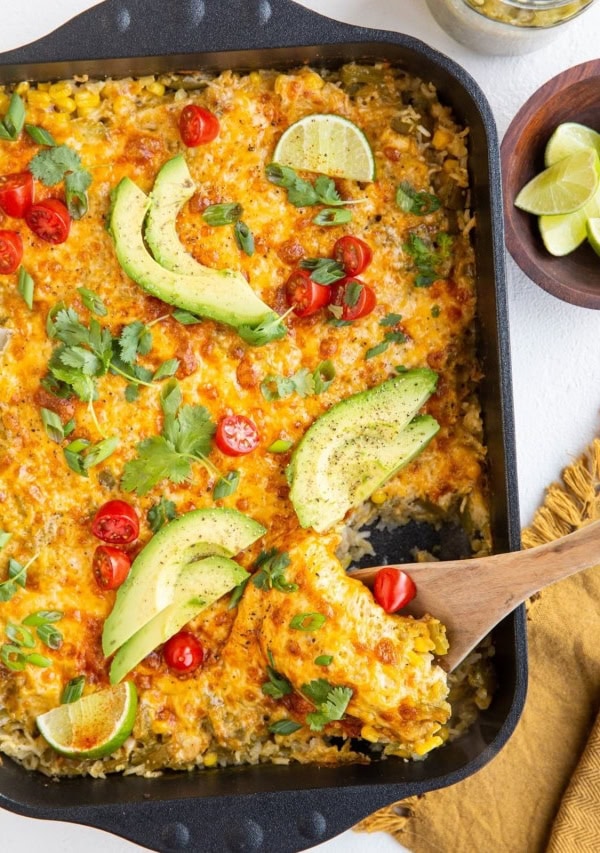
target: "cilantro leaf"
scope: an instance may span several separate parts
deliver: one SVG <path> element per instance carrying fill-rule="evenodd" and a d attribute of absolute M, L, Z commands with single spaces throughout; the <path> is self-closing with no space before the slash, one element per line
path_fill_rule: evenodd
<path fill-rule="evenodd" d="M 327 390 L 335 377 L 335 367 L 330 360 L 322 361 L 312 373 L 306 368 L 302 368 L 295 373 L 288 377 L 271 374 L 267 375 L 260 385 L 262 395 L 266 400 L 271 401 L 285 399 L 295 393 L 302 397 L 320 394 Z"/>
<path fill-rule="evenodd" d="M 385 352 L 392 343 L 404 343 L 407 339 L 404 333 L 400 331 L 393 331 L 385 333 L 383 341 L 366 351 L 365 356 L 365 360 L 375 357 Z"/>
<path fill-rule="evenodd" d="M 306 720 L 312 731 L 321 731 L 326 724 L 330 722 L 340 720 L 344 717 L 349 703 L 353 695 L 352 688 L 332 685 L 324 679 L 318 679 L 302 686 L 301 691 L 317 707 L 317 711 L 307 714 Z"/>
<path fill-rule="evenodd" d="M 75 172 L 81 169 L 81 160 L 78 154 L 67 145 L 62 145 L 41 151 L 31 160 L 28 167 L 32 174 L 46 186 L 54 186 L 62 180 L 67 172 Z"/>
<path fill-rule="evenodd" d="M 274 163 L 272 163 L 266 166 L 266 175 L 268 180 L 273 183 L 286 189 L 288 196 L 288 201 L 293 205 L 297 207 L 311 206 L 319 203 L 319 198 L 317 192 L 311 184 L 298 176 L 293 168 Z"/>
<path fill-rule="evenodd" d="M 310 278 L 315 282 L 324 285 L 328 285 L 345 277 L 346 273 L 341 263 L 331 258 L 308 258 L 301 261 L 300 266 L 301 268 L 312 270 Z"/>
<path fill-rule="evenodd" d="M 177 517 L 177 510 L 174 502 L 161 496 L 159 500 L 151 506 L 147 513 L 147 519 L 150 527 L 153 533 L 157 533 L 160 529 L 170 521 Z"/>
<path fill-rule="evenodd" d="M 133 364 L 139 354 L 144 355 L 148 354 L 152 348 L 152 334 L 146 325 L 140 321 L 134 321 L 124 327 L 119 338 L 119 346 L 121 358 L 126 364 Z"/>
<path fill-rule="evenodd" d="M 89 330 L 80 322 L 78 314 L 71 308 L 61 308 L 52 319 L 53 321 L 51 337 L 55 338 L 69 346 L 84 344 L 89 344 Z"/>
<path fill-rule="evenodd" d="M 144 440 L 137 445 L 137 457 L 127 462 L 125 466 L 121 484 L 124 491 L 131 492 L 135 491 L 139 496 L 145 495 L 156 485 L 167 478 L 178 485 L 191 477 L 191 466 L 190 461 L 177 452 L 163 436 L 153 436 Z"/>
<path fill-rule="evenodd" d="M 395 313 L 389 313 L 379 321 L 379 325 L 384 326 L 395 326 L 402 321 L 402 315 Z"/>
<path fill-rule="evenodd" d="M 267 667 L 267 675 L 269 680 L 262 685 L 262 692 L 267 695 L 276 700 L 283 698 L 283 696 L 288 695 L 292 692 L 292 687 L 290 682 L 275 669 L 273 657 L 270 651 L 268 652 L 269 664 Z"/>
<path fill-rule="evenodd" d="M 276 589 L 282 592 L 295 592 L 298 588 L 297 584 L 286 581 L 285 576 L 285 570 L 291 563 L 288 552 L 279 552 L 278 549 L 274 548 L 268 551 L 262 551 L 254 565 L 255 571 L 251 578 L 252 582 L 257 589 Z"/>
<path fill-rule="evenodd" d="M 439 232 L 432 240 L 428 237 L 424 239 L 414 232 L 410 232 L 407 242 L 403 245 L 403 249 L 412 260 L 413 267 L 416 271 L 414 282 L 415 287 L 428 287 L 437 280 L 448 275 L 450 271 L 450 255 L 453 242 L 453 238 L 445 232 Z"/>
<path fill-rule="evenodd" d="M 441 203 L 438 197 L 426 191 L 417 192 L 408 181 L 402 181 L 398 187 L 396 193 L 396 203 L 404 212 L 408 212 L 420 216 L 424 216 L 434 212 L 440 208 Z"/>
<path fill-rule="evenodd" d="M 301 690 L 304 695 L 316 706 L 318 706 L 325 703 L 329 694 L 333 687 L 326 679 L 316 679 L 306 684 L 302 685 Z"/>
<path fill-rule="evenodd" d="M 152 376 L 152 381 L 157 381 L 174 375 L 178 369 L 181 362 L 175 358 L 173 359 L 169 359 L 163 362 L 157 369 Z"/>
<path fill-rule="evenodd" d="M 333 179 L 323 175 L 319 175 L 315 181 L 314 187 L 321 203 L 331 206 L 336 206 L 345 204 L 345 202 L 340 196 Z"/>
<path fill-rule="evenodd" d="M 194 458 L 201 462 L 213 473 L 217 470 L 206 458 L 211 448 L 213 435 L 216 427 L 207 410 L 202 406 L 187 405 L 180 409 L 182 397 L 178 383 L 174 380 L 170 380 L 161 391 L 161 405 L 164 415 L 162 435 L 145 439 L 137 445 L 137 457 L 126 463 L 122 480 L 122 488 L 126 491 L 136 491 L 138 495 L 143 496 L 161 481 L 168 479 L 177 484 L 191 477 L 191 462 Z"/>
<path fill-rule="evenodd" d="M 239 336 L 247 343 L 253 346 L 262 346 L 272 341 L 280 339 L 286 336 L 287 332 L 287 328 L 278 314 L 272 312 L 256 326 L 242 325 L 237 329 Z"/>

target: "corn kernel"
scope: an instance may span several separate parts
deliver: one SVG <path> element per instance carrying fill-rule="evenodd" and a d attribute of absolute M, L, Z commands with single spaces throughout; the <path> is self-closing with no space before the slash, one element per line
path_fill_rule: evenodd
<path fill-rule="evenodd" d="M 1 92 L 0 97 L 0 113 L 4 113 L 8 108 L 10 100 L 10 96 L 9 96 Z"/>
<path fill-rule="evenodd" d="M 319 91 L 325 86 L 325 82 L 321 76 L 314 72 L 307 72 L 302 75 L 302 83 L 305 90 L 310 91 Z"/>
<path fill-rule="evenodd" d="M 154 95 L 158 97 L 163 97 L 165 90 L 165 85 L 157 81 L 155 81 L 146 86 L 149 92 Z"/>
<path fill-rule="evenodd" d="M 36 90 L 30 90 L 27 95 L 28 103 L 33 107 L 45 108 L 50 106 L 52 101 L 49 93 L 47 92 Z"/>
<path fill-rule="evenodd" d="M 361 737 L 366 740 L 370 742 L 376 742 L 379 740 L 379 736 L 376 730 L 372 727 L 368 725 L 364 725 L 361 730 Z"/>
<path fill-rule="evenodd" d="M 261 81 L 261 76 L 258 72 L 254 71 L 248 75 L 249 82 L 254 86 L 256 86 L 260 85 Z"/>
<path fill-rule="evenodd" d="M 430 638 L 421 637 L 417 637 L 414 642 L 414 647 L 415 651 L 424 653 L 431 651 L 435 648 L 435 645 Z"/>
<path fill-rule="evenodd" d="M 382 489 L 377 489 L 371 496 L 371 502 L 378 506 L 384 504 L 387 499 L 387 495 L 386 491 Z"/>
<path fill-rule="evenodd" d="M 449 646 L 446 634 L 445 628 L 439 621 L 433 621 L 428 623 L 429 632 L 434 646 L 435 654 L 442 655 L 447 653 Z"/>
<path fill-rule="evenodd" d="M 115 99 L 113 104 L 114 110 L 117 114 L 122 115 L 129 111 L 130 104 L 129 100 L 126 96 L 122 95 L 118 95 Z"/>
<path fill-rule="evenodd" d="M 152 724 L 152 731 L 156 734 L 167 734 L 172 731 L 173 727 L 172 721 L 155 719 Z"/>
<path fill-rule="evenodd" d="M 23 81 L 18 84 L 15 89 L 16 93 L 20 95 L 23 95 L 27 93 L 30 87 L 30 85 L 27 81 Z"/>
<path fill-rule="evenodd" d="M 208 752 L 203 758 L 203 762 L 204 766 L 209 768 L 216 766 L 218 761 L 218 755 L 214 752 Z"/>
<path fill-rule="evenodd" d="M 407 657 L 411 664 L 415 667 L 420 668 L 423 663 L 423 659 L 419 654 L 412 650 L 408 650 Z"/>
<path fill-rule="evenodd" d="M 83 108 L 92 108 L 98 106 L 100 102 L 100 97 L 98 93 L 91 90 L 84 89 L 76 92 L 74 96 L 74 99 L 78 109 Z"/>
<path fill-rule="evenodd" d="M 38 83 L 37 86 L 37 90 L 39 91 L 48 92 L 51 84 L 47 82 L 42 82 L 44 83 Z"/>
<path fill-rule="evenodd" d="M 454 138 L 454 134 L 446 129 L 444 128 L 437 128 L 434 133 L 432 140 L 432 145 L 435 149 L 440 150 L 446 149 L 450 145 Z"/>
<path fill-rule="evenodd" d="M 70 82 L 66 81 L 59 81 L 61 82 L 54 83 L 50 85 L 49 92 L 53 99 L 64 99 L 70 97 L 72 93 L 72 88 Z"/>
<path fill-rule="evenodd" d="M 444 171 L 450 173 L 455 172 L 459 168 L 459 164 L 457 160 L 452 158 L 447 158 L 444 162 L 442 167 Z"/>
<path fill-rule="evenodd" d="M 443 741 L 441 737 L 437 735 L 433 735 L 414 747 L 414 753 L 420 756 L 424 755 L 433 749 L 441 745 L 442 745 Z"/>
<path fill-rule="evenodd" d="M 66 113 L 73 113 L 76 109 L 76 104 L 73 98 L 69 97 L 62 98 L 54 98 L 54 102 L 60 111 Z"/>

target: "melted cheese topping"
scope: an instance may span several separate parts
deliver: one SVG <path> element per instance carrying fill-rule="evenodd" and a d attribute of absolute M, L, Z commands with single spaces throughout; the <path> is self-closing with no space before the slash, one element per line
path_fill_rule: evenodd
<path fill-rule="evenodd" d="M 17 292 L 15 275 L 0 277 L 0 325 L 14 332 L 3 355 L 0 391 L 0 520 L 13 537 L 1 555 L 3 579 L 9 556 L 23 563 L 36 554 L 25 588 L 0 606 L 0 633 L 36 610 L 60 610 L 61 649 L 39 648 L 53 664 L 14 672 L 0 665 L 0 749 L 50 773 L 99 773 L 119 769 L 145 773 L 157 768 L 263 760 L 367 760 L 306 727 L 289 737 L 269 734 L 268 725 L 286 717 L 302 723 L 314 706 L 299 694 L 302 685 L 318 677 L 353 689 L 346 718 L 327 727 L 325 735 L 361 736 L 403 755 L 421 754 L 442 742 L 448 711 L 445 676 L 431 655 L 444 649 L 443 631 L 435 619 L 414 620 L 385 614 L 365 588 L 346 577 L 335 555 L 341 531 L 322 537 L 299 530 L 284 473 L 289 457 L 265 450 L 276 439 L 298 440 L 315 419 L 337 401 L 389 378 L 398 366 L 430 366 L 440 374 L 438 389 L 425 409 L 441 423 L 440 433 L 418 458 L 394 477 L 379 496 L 400 520 L 420 514 L 453 519 L 472 512 L 480 529 L 483 523 L 481 427 L 472 394 L 478 370 L 473 354 L 473 259 L 464 216 L 444 208 L 422 217 L 401 211 L 394 199 L 400 181 L 428 190 L 434 180 L 466 186 L 464 135 L 428 86 L 380 69 L 378 85 L 363 85 L 352 98 L 335 77 L 304 69 L 295 73 L 255 72 L 241 77 L 228 71 L 195 90 L 167 90 L 152 78 L 79 84 L 63 82 L 62 107 L 47 84 L 24 93 L 28 119 L 77 151 L 93 177 L 88 215 L 74 223 L 67 242 L 53 246 L 35 237 L 22 222 L 6 218 L 0 227 L 19 230 L 24 240 L 24 264 L 36 283 L 32 312 Z M 100 295 L 109 313 L 99 320 L 116 336 L 126 322 L 152 322 L 153 350 L 141 360 L 150 369 L 175 356 L 184 403 L 205 405 L 215 420 L 236 412 L 252 418 L 261 433 L 260 448 L 237 460 L 213 450 L 210 459 L 223 472 L 241 470 L 239 489 L 216 505 L 237 507 L 269 530 L 259 547 L 289 550 L 293 561 L 285 577 L 299 585 L 298 592 L 261 591 L 249 584 L 237 612 L 221 600 L 191 624 L 207 651 L 204 667 L 186 678 L 170 674 L 158 649 L 132 672 L 141 700 L 134 735 L 113 757 L 93 764 L 58 758 L 36 734 L 34 717 L 57 705 L 67 680 L 85 674 L 88 691 L 108 683 L 108 664 L 101 652 L 101 632 L 115 595 L 98 589 L 90 567 L 96 545 L 89 523 L 98 507 L 112 497 L 127 497 L 142 518 L 161 495 L 174 501 L 179 512 L 212 505 L 214 478 L 201 464 L 193 465 L 193 479 L 177 486 L 165 480 L 143 498 L 122 494 L 118 485 L 126 461 L 134 457 L 137 442 L 162 430 L 159 388 L 143 388 L 136 403 L 124 400 L 125 380 L 112 374 L 99 378 L 95 414 L 103 434 L 120 436 L 118 451 L 84 478 L 67 467 L 61 446 L 48 438 L 39 416 L 42 405 L 77 423 L 73 435 L 96 442 L 101 436 L 86 404 L 53 396 L 41 386 L 54 345 L 46 332 L 47 313 L 60 301 L 74 308 L 86 324 L 90 316 L 76 289 L 82 285 Z M 120 268 L 104 224 L 112 188 L 127 175 L 148 192 L 161 165 L 183 150 L 198 191 L 179 216 L 178 232 L 186 248 L 204 265 L 242 270 L 261 298 L 281 313 L 286 308 L 283 284 L 301 257 L 330 256 L 335 240 L 344 233 L 358 235 L 373 247 L 373 261 L 361 278 L 376 290 L 378 304 L 372 314 L 345 328 L 328 325 L 322 312 L 306 319 L 287 317 L 288 337 L 258 349 L 246 345 L 232 329 L 207 321 L 186 328 L 168 316 L 171 308 L 144 294 Z M 312 223 L 316 208 L 293 208 L 284 191 L 266 180 L 265 170 L 281 131 L 298 118 L 314 112 L 333 112 L 349 118 L 365 131 L 376 158 L 377 180 L 366 185 L 337 181 L 343 198 L 360 199 L 347 226 L 319 227 Z M 324 394 L 267 402 L 259 390 L 267 374 L 289 375 L 302 368 L 314 369 L 323 358 L 334 361 L 337 376 Z M 429 287 L 415 287 L 415 268 L 405 246 L 410 231 L 432 236 L 452 228 L 454 243 L 442 277 Z M 222 129 L 215 142 L 186 150 L 177 131 L 180 112 L 188 102 L 206 106 L 218 115 Z M 251 258 L 239 251 L 231 228 L 207 226 L 200 214 L 208 203 L 239 202 L 257 245 Z M 23 170 L 39 148 L 24 133 L 16 143 L 0 142 L 0 175 Z M 390 312 L 399 313 L 406 340 L 367 360 L 364 355 L 389 330 L 379 322 Z M 263 694 L 269 656 L 295 690 L 280 701 Z M 289 629 L 293 615 L 304 612 L 322 612 L 328 619 L 320 631 L 304 632 Z M 62 195 L 62 185 L 49 189 L 36 181 L 36 198 Z M 431 130 L 420 123 L 418 103 L 426 103 Z M 333 655 L 330 667 L 315 665 L 316 656 Z M 392 129 L 399 115 L 411 131 Z M 259 546 L 240 560 L 250 565 Z M 90 92 L 91 105 L 74 108 Z M 152 535 L 144 522 L 141 544 Z"/>

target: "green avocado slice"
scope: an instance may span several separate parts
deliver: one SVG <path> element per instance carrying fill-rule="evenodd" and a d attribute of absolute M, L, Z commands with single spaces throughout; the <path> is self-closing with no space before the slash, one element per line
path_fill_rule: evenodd
<path fill-rule="evenodd" d="M 102 641 L 104 654 L 108 657 L 159 613 L 174 602 L 181 571 L 208 556 L 221 556 L 230 558 L 248 547 L 267 531 L 257 522 L 234 509 L 213 508 L 191 511 L 170 522 L 154 536 L 135 559 L 126 581 L 118 590 L 113 608 L 104 625 Z"/>
<path fill-rule="evenodd" d="M 415 458 L 438 431 L 440 425 L 428 415 L 413 417 L 435 390 L 438 375 L 427 369 L 413 369 L 368 390 L 352 396 L 336 404 L 312 424 L 294 451 L 287 473 L 291 488 L 290 497 L 301 525 L 322 533 L 342 519 L 351 508 L 358 506 L 402 467 Z"/>
<path fill-rule="evenodd" d="M 108 229 L 113 239 L 118 260 L 124 271 L 145 291 L 167 303 L 236 328 L 242 325 L 255 326 L 273 314 L 272 310 L 257 296 L 241 273 L 227 269 L 218 270 L 203 266 L 189 256 L 194 271 L 188 261 L 186 273 L 165 268 L 152 257 L 145 245 L 142 234 L 144 220 L 152 201 L 130 178 L 123 178 L 113 192 L 111 210 L 109 214 Z M 157 252 L 159 257 L 168 258 L 186 254 L 177 236 L 174 226 L 165 230 L 162 246 Z"/>
<path fill-rule="evenodd" d="M 110 680 L 113 685 L 118 682 L 159 645 L 165 642 L 190 621 L 249 576 L 243 568 L 233 561 L 223 557 L 213 556 L 194 562 L 182 569 L 175 583 L 173 602 L 157 614 L 122 645 L 115 655 L 110 670 Z"/>

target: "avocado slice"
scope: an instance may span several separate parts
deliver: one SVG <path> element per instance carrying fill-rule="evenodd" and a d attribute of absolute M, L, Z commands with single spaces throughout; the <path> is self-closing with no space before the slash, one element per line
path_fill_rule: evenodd
<path fill-rule="evenodd" d="M 156 261 L 167 269 L 180 274 L 189 275 L 204 274 L 207 268 L 195 260 L 182 244 L 176 231 L 176 221 L 179 211 L 195 192 L 195 185 L 183 155 L 177 155 L 163 165 L 157 175 L 150 196 L 151 201 L 145 223 L 144 237 Z M 264 313 L 270 311 L 269 307 L 264 304 Z"/>
<path fill-rule="evenodd" d="M 175 583 L 173 602 L 158 613 L 119 648 L 113 660 L 110 671 L 110 680 L 113 685 L 118 682 L 159 645 L 165 642 L 185 625 L 229 591 L 249 577 L 248 573 L 236 563 L 224 557 L 214 556 L 194 562 L 182 569 Z"/>
<path fill-rule="evenodd" d="M 440 429 L 438 423 L 430 416 L 413 417 L 436 388 L 437 375 L 429 369 L 413 369 L 339 402 L 314 422 L 302 438 L 293 454 L 287 473 L 291 488 L 290 497 L 301 525 L 322 533 L 343 518 L 348 510 L 360 504 L 402 467 L 413 459 Z"/>
<path fill-rule="evenodd" d="M 273 314 L 272 310 L 257 296 L 241 273 L 227 269 L 216 270 L 199 264 L 190 256 L 194 271 L 185 273 L 165 268 L 152 257 L 145 246 L 142 235 L 144 219 L 152 201 L 130 178 L 123 178 L 113 192 L 111 209 L 109 214 L 108 229 L 113 239 L 118 260 L 125 272 L 145 291 L 167 303 L 236 328 L 242 325 L 255 326 Z M 174 226 L 166 229 L 158 255 L 165 258 L 179 257 L 186 252 L 181 245 Z M 176 184 L 174 192 L 178 197 Z"/>
<path fill-rule="evenodd" d="M 232 557 L 249 546 L 267 531 L 259 523 L 233 509 L 213 508 L 191 511 L 169 523 L 154 536 L 135 559 L 127 579 L 117 592 L 114 606 L 104 625 L 102 642 L 104 654 L 108 657 L 159 613 L 173 603 L 182 570 L 205 557 L 212 556 Z"/>

